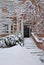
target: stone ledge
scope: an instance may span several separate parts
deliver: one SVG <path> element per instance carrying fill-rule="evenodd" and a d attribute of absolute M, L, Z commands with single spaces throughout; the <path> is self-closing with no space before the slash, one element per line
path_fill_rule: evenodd
<path fill-rule="evenodd" d="M 10 34 L 0 34 L 0 37 L 4 37 Z"/>
<path fill-rule="evenodd" d="M 37 36 L 33 33 L 32 32 L 32 37 L 34 41 L 38 48 L 43 49 L 43 44 L 42 40 L 39 40 Z"/>

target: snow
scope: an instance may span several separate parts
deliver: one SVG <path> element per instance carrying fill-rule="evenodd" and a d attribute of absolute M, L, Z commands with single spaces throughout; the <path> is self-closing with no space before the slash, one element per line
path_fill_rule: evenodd
<path fill-rule="evenodd" d="M 2 41 L 1 39 L 0 43 L 0 47 L 6 47 L 6 45 L 3 39 Z"/>
<path fill-rule="evenodd" d="M 37 55 L 34 55 L 29 52 L 36 52 L 34 51 L 38 52 L 39 50 L 39 52 L 43 50 L 38 49 L 35 44 L 31 38 L 25 38 L 24 41 L 24 47 L 22 47 L 19 45 L 14 46 L 10 48 L 0 48 L 0 65 L 30 65 L 28 64 L 33 65 L 44 65 L 44 63 L 42 63 Z M 27 50 L 26 45 L 29 46 L 27 45 L 33 46 L 34 44 L 35 48 L 33 49 L 28 49 Z M 32 44 L 31 45 L 31 43 L 32 43 Z"/>
<path fill-rule="evenodd" d="M 6 45 L 3 39 L 4 38 L 0 38 L 0 49 L 2 47 L 6 47 Z"/>
<path fill-rule="evenodd" d="M 29 50 L 29 51 L 33 53 L 36 52 L 42 52 L 42 50 L 38 48 L 35 44 L 35 43 L 32 38 L 25 38 L 24 45 L 25 48 Z"/>

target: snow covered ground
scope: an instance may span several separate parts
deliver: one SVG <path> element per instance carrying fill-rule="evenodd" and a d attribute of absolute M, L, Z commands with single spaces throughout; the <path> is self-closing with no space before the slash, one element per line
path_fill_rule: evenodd
<path fill-rule="evenodd" d="M 24 41 L 24 47 L 22 47 L 19 45 L 13 46 L 15 47 L 7 48 L 0 48 L 0 65 L 44 65 L 44 63 L 41 62 L 39 57 L 41 56 L 37 56 L 37 55 L 38 54 L 33 52 L 38 52 L 40 54 L 41 51 L 42 53 L 42 50 L 38 49 L 35 44 L 31 38 L 25 38 Z"/>

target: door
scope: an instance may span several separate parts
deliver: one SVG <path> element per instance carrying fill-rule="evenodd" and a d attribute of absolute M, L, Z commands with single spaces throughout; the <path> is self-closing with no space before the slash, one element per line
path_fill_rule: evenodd
<path fill-rule="evenodd" d="M 24 25 L 24 37 L 29 37 L 29 26 L 28 25 Z"/>

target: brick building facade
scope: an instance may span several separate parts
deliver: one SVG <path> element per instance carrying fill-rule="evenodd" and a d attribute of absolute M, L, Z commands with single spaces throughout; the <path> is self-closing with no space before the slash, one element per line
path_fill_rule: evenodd
<path fill-rule="evenodd" d="M 43 30 L 43 34 L 44 32 L 44 27 L 43 29 L 44 24 L 43 26 L 44 22 L 43 23 L 39 21 L 44 21 L 43 18 L 44 20 L 44 11 L 43 13 L 44 9 L 43 5 L 44 7 L 43 3 L 44 5 L 44 0 L 38 0 L 40 1 L 36 0 L 19 0 L 18 2 L 12 1 L 2 1 L 4 2 L 1 1 L 0 3 L 2 3 L 1 10 L 3 12 L 0 12 L 1 14 L 0 19 L 1 17 L 3 21 L 4 20 L 5 20 L 4 25 L 6 21 L 9 23 L 5 24 L 8 25 L 7 27 L 6 25 L 7 29 L 9 25 L 9 32 L 8 34 L 19 32 L 20 32 L 24 35 L 22 36 L 26 36 L 26 33 L 28 38 L 31 34 L 31 31 L 36 32 L 36 33 L 41 32 L 42 33 Z M 40 29 L 42 28 L 42 31 Z M 1 19 L 0 20 L 1 23 Z M 40 22 L 40 26 L 39 24 Z M 42 2 L 41 3 L 41 1 L 42 1 Z M 37 5 L 37 3 L 38 3 L 38 4 Z M 7 20 L 8 18 L 8 21 Z M 38 24 L 38 22 L 39 22 L 39 23 Z M 42 24 L 41 25 L 41 23 L 42 23 Z M 0 25 L 1 25 L 1 24 L 0 23 Z M 10 26 L 10 24 L 11 24 L 11 25 Z M 1 29 L 1 28 L 0 27 L 0 29 Z M 6 29 L 5 30 L 6 32 Z M 12 31 L 11 32 L 11 30 L 12 30 Z M 0 34 L 1 34 L 1 33 L 0 32 Z M 5 32 L 5 34 L 6 34 L 6 33 Z"/>

